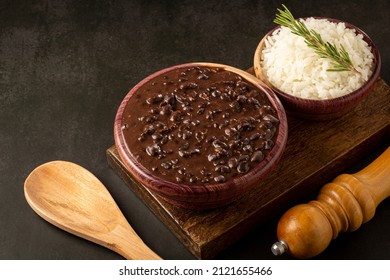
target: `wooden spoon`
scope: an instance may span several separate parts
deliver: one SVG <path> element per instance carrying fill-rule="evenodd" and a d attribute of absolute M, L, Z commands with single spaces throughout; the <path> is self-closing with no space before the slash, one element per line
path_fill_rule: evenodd
<path fill-rule="evenodd" d="M 43 164 L 32 171 L 25 181 L 24 190 L 27 201 L 34 211 L 44 219 L 56 226 L 64 230 L 110 249 L 118 253 L 127 259 L 162 259 L 148 247 L 144 243 L 131 227 L 105 186 L 89 171 L 78 165 L 70 162 L 62 161 L 53 161 Z"/>

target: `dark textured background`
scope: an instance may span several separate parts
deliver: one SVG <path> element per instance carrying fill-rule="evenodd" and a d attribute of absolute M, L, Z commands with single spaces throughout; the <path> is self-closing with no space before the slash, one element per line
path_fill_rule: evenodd
<path fill-rule="evenodd" d="M 0 233 L 0 259 L 122 259 L 118 254 L 57 229 L 37 216 L 26 203 L 23 192 L 23 181 L 35 167 L 45 162 L 58 159 L 73 161 L 92 171 L 107 187 L 134 228 L 150 247 L 165 259 L 189 259 L 194 258 L 155 216 L 148 210 L 107 165 L 105 150 L 113 144 L 113 122 L 117 108 L 129 89 L 146 76 L 160 69 L 185 62 L 202 61 L 222 63 L 244 69 L 251 67 L 254 51 L 261 37 L 274 26 L 272 21 L 281 1 L 63 1 L 0 1 Z M 389 48 L 390 30 L 390 1 L 352 1 L 328 0 L 324 1 L 283 1 L 296 16 L 326 16 L 344 20 L 364 29 L 378 46 L 382 56 L 381 78 L 390 83 L 390 53 Z M 386 199 L 378 208 L 375 218 L 353 233 L 341 235 L 318 259 L 390 259 L 390 200 Z M 216 257 L 220 259 L 275 259 L 269 248 L 275 240 L 277 217 L 267 223 L 259 226 L 245 238 Z M 381 152 L 384 147 L 375 147 L 377 152 L 354 167 L 357 171 Z"/>

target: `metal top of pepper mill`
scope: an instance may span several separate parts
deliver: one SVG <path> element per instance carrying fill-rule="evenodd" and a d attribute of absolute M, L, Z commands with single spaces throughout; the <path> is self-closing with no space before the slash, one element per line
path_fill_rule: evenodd
<path fill-rule="evenodd" d="M 276 256 L 279 256 L 283 254 L 288 251 L 288 247 L 287 243 L 286 243 L 282 240 L 281 240 L 274 243 L 271 248 L 272 253 Z"/>

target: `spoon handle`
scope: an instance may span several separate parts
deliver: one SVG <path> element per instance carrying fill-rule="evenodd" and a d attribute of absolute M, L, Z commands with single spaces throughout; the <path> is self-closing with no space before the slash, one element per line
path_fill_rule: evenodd
<path fill-rule="evenodd" d="M 26 179 L 24 188 L 26 200 L 34 211 L 45 220 L 58 227 L 66 231 L 83 238 L 108 248 L 120 254 L 127 259 L 161 259 L 158 255 L 153 252 L 141 239 L 135 232 L 130 225 L 106 188 L 92 173 L 78 165 L 70 162 L 60 161 L 53 161 L 42 165 L 36 168 Z"/>
<path fill-rule="evenodd" d="M 113 242 L 104 244 L 104 246 L 116 252 L 121 255 L 125 258 L 129 260 L 162 260 L 162 258 L 149 248 L 136 233 L 130 225 L 126 222 L 118 226 L 112 233 L 111 239 L 112 237 Z"/>

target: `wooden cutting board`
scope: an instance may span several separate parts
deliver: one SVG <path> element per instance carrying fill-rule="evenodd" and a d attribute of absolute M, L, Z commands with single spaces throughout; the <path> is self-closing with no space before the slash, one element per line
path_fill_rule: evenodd
<path fill-rule="evenodd" d="M 225 207 L 217 209 L 204 211 L 196 211 L 179 208 L 168 203 L 151 193 L 142 185 L 134 181 L 125 168 L 114 145 L 107 149 L 107 158 L 109 164 L 123 180 L 197 258 L 202 259 L 209 259 L 241 238 L 255 227 L 269 219 L 275 218 L 291 206 L 323 186 L 346 169 L 371 152 L 379 145 L 390 144 L 390 88 L 383 80 L 379 79 L 370 95 L 366 98 L 351 112 L 341 118 L 332 121 L 322 122 L 312 122 L 295 119 L 288 115 L 289 136 L 285 152 L 276 170 L 253 190 L 245 195 L 239 200 Z"/>

